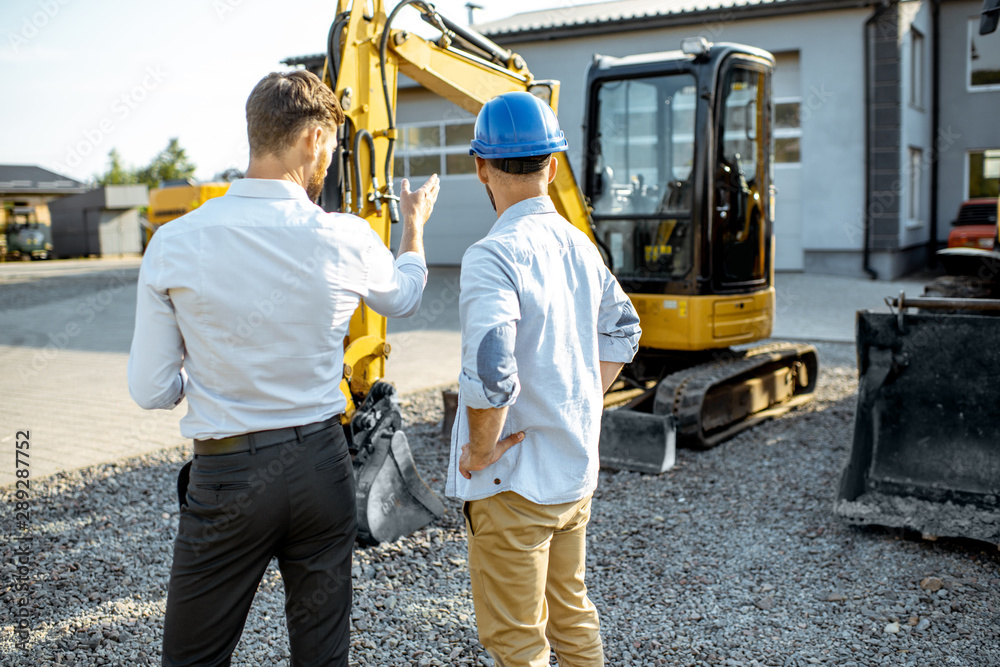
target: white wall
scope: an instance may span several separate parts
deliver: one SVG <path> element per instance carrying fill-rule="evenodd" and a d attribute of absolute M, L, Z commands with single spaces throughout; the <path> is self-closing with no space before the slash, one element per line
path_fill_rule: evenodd
<path fill-rule="evenodd" d="M 932 22 L 930 3 L 919 0 L 911 0 L 900 4 L 899 30 L 902 61 L 901 72 L 901 85 L 900 198 L 900 247 L 904 248 L 926 243 L 929 237 L 932 148 L 932 88 L 931 84 Z M 919 217 L 913 220 L 908 214 L 910 196 L 909 147 L 919 148 L 923 152 L 921 165 L 918 170 L 919 188 Z M 912 75 L 914 67 L 923 74 L 922 93 L 918 104 L 912 103 Z M 923 63 L 914 63 L 912 46 L 914 38 L 914 28 L 923 36 Z"/>
<path fill-rule="evenodd" d="M 800 271 L 804 269 L 802 203 L 804 189 L 802 182 L 802 161 L 792 163 L 774 163 L 773 183 L 776 188 L 774 230 L 775 246 L 774 269 L 781 271 Z M 797 99 L 802 102 L 801 69 L 799 63 L 799 52 L 775 53 L 776 65 L 773 79 L 772 94 L 776 105 L 784 100 Z"/>
<path fill-rule="evenodd" d="M 523 56 L 535 77 L 562 81 L 559 120 L 569 140 L 572 165 L 579 175 L 582 164 L 582 126 L 584 111 L 586 70 L 595 53 L 616 56 L 678 49 L 682 38 L 700 34 L 713 41 L 740 42 L 776 52 L 798 51 L 802 92 L 802 243 L 804 250 L 861 250 L 862 242 L 864 195 L 864 105 L 863 25 L 870 12 L 863 7 L 744 21 L 717 21 L 695 26 L 604 34 L 572 39 L 515 44 L 512 49 Z M 453 249 L 487 230 L 492 212 L 478 182 L 464 176 L 446 179 L 432 225 L 444 226 L 440 239 L 430 237 L 439 231 L 428 226 L 427 251 L 430 262 L 458 263 L 461 253 L 452 254 Z M 453 106 L 427 93 L 400 91 L 399 124 L 440 117 Z"/>

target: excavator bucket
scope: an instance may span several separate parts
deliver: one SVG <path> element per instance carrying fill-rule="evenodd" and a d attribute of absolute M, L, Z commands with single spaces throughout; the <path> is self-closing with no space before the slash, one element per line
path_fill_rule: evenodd
<path fill-rule="evenodd" d="M 351 423 L 351 445 L 356 486 L 356 510 L 358 522 L 358 540 L 370 544 L 391 541 L 414 532 L 444 514 L 445 507 L 419 475 L 406 437 L 401 428 L 401 416 L 394 400 L 395 388 L 385 383 L 375 383 L 361 408 L 356 411 Z"/>
<path fill-rule="evenodd" d="M 975 301 L 979 309 L 985 300 L 911 299 L 910 305 L 921 306 L 921 312 L 906 314 L 906 302 L 901 294 L 897 314 L 860 311 L 857 316 L 857 351 L 860 376 L 852 451 L 841 478 L 835 513 L 853 523 L 908 528 L 930 536 L 960 536 L 1000 544 L 1000 317 L 981 314 L 954 314 L 954 309 L 931 311 L 927 309 L 961 306 L 960 301 Z"/>

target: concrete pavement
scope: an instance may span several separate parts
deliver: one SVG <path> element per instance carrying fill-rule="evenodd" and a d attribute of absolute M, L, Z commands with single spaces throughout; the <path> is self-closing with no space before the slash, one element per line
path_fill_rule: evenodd
<path fill-rule="evenodd" d="M 889 312 L 884 298 L 898 296 L 901 289 L 909 296 L 921 296 L 925 280 L 917 278 L 897 281 L 874 281 L 865 279 L 802 273 L 778 273 L 775 278 L 776 310 L 772 337 L 781 340 L 854 343 L 855 312 L 864 309 Z"/>
<path fill-rule="evenodd" d="M 43 302 L 0 311 L 0 358 L 4 371 L 0 376 L 0 422 L 0 486 L 14 482 L 14 437 L 17 430 L 30 430 L 32 480 L 58 472 L 122 459 L 184 442 L 177 427 L 186 406 L 170 411 L 143 411 L 129 399 L 126 380 L 126 365 L 134 321 L 136 258 L 118 260 L 18 263 L 0 264 L 0 289 L 12 284 L 55 277 L 88 279 L 91 289 L 60 298 L 58 292 Z M 388 339 L 392 347 L 387 376 L 403 394 L 454 383 L 459 371 L 458 268 L 432 268 L 420 311 L 409 320 L 390 320 Z M 920 282 L 882 282 L 805 274 L 779 274 L 776 281 L 779 296 L 773 338 L 853 343 L 854 312 L 860 308 L 885 308 L 883 299 L 904 289 L 908 294 L 920 294 Z"/>

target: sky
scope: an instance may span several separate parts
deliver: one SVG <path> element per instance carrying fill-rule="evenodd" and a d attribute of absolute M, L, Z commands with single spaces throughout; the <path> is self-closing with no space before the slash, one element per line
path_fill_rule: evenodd
<path fill-rule="evenodd" d="M 279 62 L 289 57 L 323 52 L 337 0 L 173 0 L 169 2 L 138 2 L 134 0 L 3 0 L 0 6 L 0 164 L 37 165 L 84 182 L 107 170 L 109 151 L 117 149 L 127 166 L 144 166 L 176 136 L 197 168 L 196 179 L 207 180 L 231 167 L 246 169 L 248 157 L 243 106 L 252 87 L 268 72 L 288 69 Z M 566 0 L 477 0 L 476 22 L 485 22 L 528 11 L 586 3 Z M 440 13 L 461 24 L 468 24 L 467 0 L 441 0 L 433 3 Z M 400 27 L 422 26 L 415 9 L 403 9 Z M 398 2 L 386 0 L 387 12 Z"/>

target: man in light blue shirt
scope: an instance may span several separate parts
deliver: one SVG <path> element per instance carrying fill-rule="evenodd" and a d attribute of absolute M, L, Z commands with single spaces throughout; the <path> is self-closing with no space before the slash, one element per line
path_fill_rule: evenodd
<path fill-rule="evenodd" d="M 347 403 L 339 388 L 343 373 L 344 337 L 360 298 L 383 316 L 408 316 L 418 309 L 427 274 L 421 233 L 438 194 L 437 176 L 413 193 L 404 179 L 400 203 L 404 227 L 396 260 L 364 219 L 325 212 L 316 204 L 344 116 L 333 92 L 309 71 L 297 72 L 269 75 L 259 82 L 246 102 L 250 159 L 247 178 L 233 183 L 227 193 L 161 228 L 151 240 L 140 269 L 135 330 L 128 366 L 129 387 L 135 401 L 145 409 L 173 408 L 186 396 L 189 410 L 181 422 L 181 434 L 193 439 L 195 455 L 184 492 L 166 604 L 162 665 L 229 665 L 257 587 L 272 558 L 277 558 L 285 588 L 291 665 L 348 665 L 352 551 L 357 529 L 352 463 L 339 417 Z"/>
<path fill-rule="evenodd" d="M 508 93 L 488 102 L 478 115 L 471 153 L 476 155 L 477 173 L 500 217 L 487 236 L 466 251 L 461 270 L 462 372 L 446 492 L 465 501 L 472 588 L 480 640 L 499 665 L 548 666 L 551 645 L 563 667 L 604 664 L 597 611 L 588 598 L 584 581 L 586 528 L 598 475 L 598 445 L 603 394 L 637 350 L 640 333 L 638 316 L 590 239 L 558 214 L 546 193 L 558 166 L 551 153 L 566 150 L 566 141 L 549 106 L 527 93 Z"/>

